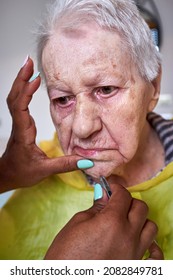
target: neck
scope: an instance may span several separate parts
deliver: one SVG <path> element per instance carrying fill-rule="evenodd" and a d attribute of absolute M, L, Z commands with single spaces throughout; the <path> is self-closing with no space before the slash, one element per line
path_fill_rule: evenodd
<path fill-rule="evenodd" d="M 134 157 L 131 161 L 120 168 L 115 172 L 118 176 L 122 177 L 126 182 L 127 186 L 130 186 L 138 184 L 148 180 L 155 176 L 165 165 L 165 160 L 164 149 L 157 134 L 153 128 L 152 128 L 148 122 L 146 122 L 146 125 L 144 129 L 138 149 Z"/>

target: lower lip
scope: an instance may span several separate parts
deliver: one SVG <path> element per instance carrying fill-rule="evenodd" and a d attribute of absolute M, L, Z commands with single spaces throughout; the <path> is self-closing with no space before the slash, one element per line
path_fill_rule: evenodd
<path fill-rule="evenodd" d="M 92 158 L 90 157 L 94 156 L 100 152 L 105 151 L 102 149 L 84 149 L 80 147 L 75 147 L 74 149 L 75 153 L 81 156 L 88 157 Z"/>

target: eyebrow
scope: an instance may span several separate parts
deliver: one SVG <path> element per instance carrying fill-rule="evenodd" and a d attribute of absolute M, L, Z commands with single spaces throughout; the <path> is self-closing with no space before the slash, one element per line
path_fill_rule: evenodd
<path fill-rule="evenodd" d="M 47 88 L 49 91 L 53 89 L 57 89 L 56 88 L 61 90 L 65 92 L 69 92 L 70 91 L 70 87 L 67 85 L 65 81 L 57 80 L 52 81 L 54 80 L 47 82 Z M 103 77 L 102 79 L 100 74 L 97 74 L 97 76 L 96 74 L 94 78 L 94 76 L 89 78 L 85 77 L 82 82 L 86 85 L 84 86 L 91 87 L 95 86 L 99 83 L 102 83 Z"/>
<path fill-rule="evenodd" d="M 49 91 L 53 89 L 59 89 L 63 91 L 69 91 L 70 89 L 69 88 L 65 83 L 65 82 L 58 80 L 54 81 L 55 82 L 52 81 L 47 83 L 47 88 Z M 67 90 L 68 87 L 69 90 Z"/>
<path fill-rule="evenodd" d="M 123 81 L 122 77 L 115 75 L 117 76 L 109 75 L 105 75 L 98 73 L 93 74 L 95 75 L 87 75 L 82 78 L 82 83 L 87 87 L 91 88 L 96 87 L 108 86 L 115 84 L 113 83 L 118 83 Z M 66 92 L 68 93 L 72 91 L 72 90 L 67 84 L 65 81 L 57 79 L 58 80 L 54 79 L 55 80 L 52 80 L 47 83 L 47 87 L 48 91 L 55 89 L 57 89 L 61 91 Z"/>
<path fill-rule="evenodd" d="M 97 73 L 93 75 L 89 75 L 87 78 L 87 75 L 85 76 L 84 81 L 85 85 L 89 87 L 92 87 L 99 83 L 101 83 L 103 79 L 103 74 L 102 76 L 99 72 L 97 75 Z"/>

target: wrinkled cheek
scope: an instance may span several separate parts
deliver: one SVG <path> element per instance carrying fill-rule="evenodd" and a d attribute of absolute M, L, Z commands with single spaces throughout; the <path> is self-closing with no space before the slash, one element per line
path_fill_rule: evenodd
<path fill-rule="evenodd" d="M 100 178 L 98 177 L 103 176 L 107 177 L 114 173 L 118 167 L 120 167 L 123 163 L 124 165 L 124 158 L 120 155 L 116 155 L 116 159 L 105 162 L 106 161 L 98 161 L 100 162 L 95 161 L 94 164 L 95 164 L 93 168 L 84 171 L 84 172 L 94 178 Z"/>
<path fill-rule="evenodd" d="M 68 153 L 68 148 L 70 140 L 69 134 L 69 130 L 64 128 L 64 126 L 60 125 L 56 127 L 56 130 L 60 144 L 63 151 L 66 156 Z"/>
<path fill-rule="evenodd" d="M 54 108 L 54 106 L 52 105 L 50 105 L 50 111 L 52 120 L 56 129 L 57 129 L 58 126 L 62 123 L 62 119 L 59 114 L 58 114 Z"/>
<path fill-rule="evenodd" d="M 63 120 L 54 109 L 50 106 L 50 111 L 52 120 L 56 130 L 61 147 L 64 153 L 67 154 L 67 148 L 68 130 L 66 129 L 65 128 Z"/>
<path fill-rule="evenodd" d="M 52 120 L 54 124 L 56 130 L 56 132 L 57 130 L 59 141 L 62 135 L 63 125 L 63 120 L 57 112 L 55 111 L 53 106 L 50 106 L 50 111 Z"/>
<path fill-rule="evenodd" d="M 65 126 L 65 125 L 61 123 L 62 124 L 57 125 L 56 128 L 57 133 L 60 144 L 63 151 L 66 156 L 68 153 L 68 148 L 70 140 L 70 132 L 68 126 Z"/>

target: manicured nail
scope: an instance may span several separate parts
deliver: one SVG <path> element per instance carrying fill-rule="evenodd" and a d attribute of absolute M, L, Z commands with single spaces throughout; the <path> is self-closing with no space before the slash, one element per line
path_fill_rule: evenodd
<path fill-rule="evenodd" d="M 33 82 L 36 78 L 40 76 L 40 72 L 38 72 L 32 76 L 29 81 L 29 82 Z"/>
<path fill-rule="evenodd" d="M 90 168 L 94 166 L 94 164 L 91 160 L 85 159 L 81 160 L 78 160 L 77 165 L 78 168 L 81 169 L 86 169 Z"/>
<path fill-rule="evenodd" d="M 97 200 L 102 198 L 103 196 L 103 190 L 100 184 L 98 183 L 94 185 L 94 200 Z"/>
<path fill-rule="evenodd" d="M 24 61 L 21 67 L 22 69 L 24 67 L 27 62 L 29 58 L 29 56 L 28 54 Z"/>

